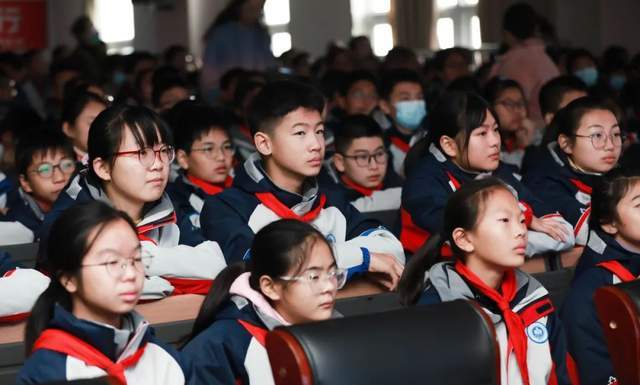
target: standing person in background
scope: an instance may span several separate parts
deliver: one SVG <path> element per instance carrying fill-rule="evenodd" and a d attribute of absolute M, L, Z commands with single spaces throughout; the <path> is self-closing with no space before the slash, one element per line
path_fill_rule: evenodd
<path fill-rule="evenodd" d="M 537 25 L 537 15 L 533 8 L 525 3 L 516 3 L 509 7 L 505 12 L 503 19 L 504 43 L 509 47 L 507 52 L 499 58 L 491 71 L 489 78 L 499 76 L 517 81 L 522 87 L 529 105 L 529 110 L 534 120 L 540 120 L 538 102 L 539 89 L 549 80 L 559 75 L 559 70 L 546 53 L 544 42 L 535 36 Z"/>
<path fill-rule="evenodd" d="M 216 99 L 218 80 L 223 73 L 234 67 L 239 67 L 250 70 L 263 70 L 276 65 L 270 49 L 270 37 L 267 30 L 259 21 L 264 4 L 264 0 L 230 0 L 226 7 L 219 14 L 204 35 L 205 47 L 201 77 L 201 83 L 202 93 L 205 100 L 212 101 Z"/>

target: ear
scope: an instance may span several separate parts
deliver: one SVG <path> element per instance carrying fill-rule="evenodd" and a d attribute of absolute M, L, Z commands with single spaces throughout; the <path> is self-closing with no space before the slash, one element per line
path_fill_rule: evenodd
<path fill-rule="evenodd" d="M 70 138 L 73 137 L 71 130 L 72 131 L 70 124 L 67 122 L 63 122 L 62 126 L 62 130 L 65 135 Z"/>
<path fill-rule="evenodd" d="M 385 99 L 382 99 L 381 97 L 378 104 L 380 108 L 385 114 L 389 115 L 393 115 L 392 112 L 392 107 L 390 103 Z"/>
<path fill-rule="evenodd" d="M 601 227 L 603 231 L 612 236 L 614 236 L 619 232 L 615 223 L 608 223 L 606 224 L 601 224 L 600 227 Z"/>
<path fill-rule="evenodd" d="M 29 182 L 24 174 L 20 174 L 19 176 L 19 180 L 20 186 L 26 193 L 31 193 L 34 191 L 33 190 Z"/>
<path fill-rule="evenodd" d="M 457 247 L 466 253 L 470 253 L 474 251 L 475 248 L 472 241 L 470 240 L 469 235 L 464 229 L 460 228 L 455 228 L 452 234 L 453 240 Z"/>
<path fill-rule="evenodd" d="M 345 171 L 345 164 L 344 166 L 345 159 L 342 155 L 342 154 L 335 153 L 333 157 L 333 163 L 335 167 L 340 173 L 344 173 Z"/>
<path fill-rule="evenodd" d="M 267 156 L 272 154 L 272 142 L 270 137 L 266 133 L 258 131 L 254 136 L 254 143 L 257 150 L 262 156 Z"/>
<path fill-rule="evenodd" d="M 182 149 L 178 149 L 176 153 L 176 159 L 179 165 L 182 169 L 187 170 L 189 169 L 189 164 L 188 159 L 189 157 L 187 153 Z"/>
<path fill-rule="evenodd" d="M 338 105 L 341 109 L 346 110 L 347 100 L 347 98 L 346 97 L 342 95 L 338 95 L 336 99 Z"/>
<path fill-rule="evenodd" d="M 72 294 L 77 292 L 78 290 L 78 285 L 77 278 L 75 277 L 70 276 L 66 275 L 64 275 L 59 278 L 60 284 L 64 287 L 66 291 Z"/>
<path fill-rule="evenodd" d="M 93 160 L 92 166 L 94 171 L 99 178 L 105 181 L 110 181 L 111 179 L 111 168 L 109 164 L 101 158 L 97 158 Z"/>
<path fill-rule="evenodd" d="M 560 146 L 561 150 L 568 154 L 572 154 L 572 146 L 573 148 L 570 138 L 563 134 L 559 134 L 557 141 L 559 146 Z"/>
<path fill-rule="evenodd" d="M 272 278 L 266 275 L 262 275 L 259 280 L 260 290 L 264 296 L 268 298 L 272 301 L 279 301 L 282 297 L 282 286 L 274 281 Z"/>
<path fill-rule="evenodd" d="M 551 122 L 553 120 L 554 114 L 549 112 L 546 112 L 543 118 L 546 126 L 548 126 Z"/>
<path fill-rule="evenodd" d="M 448 136 L 444 135 L 440 137 L 439 142 L 441 148 L 446 155 L 451 158 L 457 158 L 459 151 L 458 146 L 455 140 Z"/>

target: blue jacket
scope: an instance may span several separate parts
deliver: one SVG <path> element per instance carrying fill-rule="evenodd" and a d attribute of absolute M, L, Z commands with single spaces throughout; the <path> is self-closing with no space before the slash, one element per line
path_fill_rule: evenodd
<path fill-rule="evenodd" d="M 381 227 L 378 221 L 365 218 L 338 192 L 318 186 L 315 179 L 310 179 L 302 195 L 287 192 L 274 185 L 263 171 L 259 157 L 255 154 L 246 161 L 237 171 L 232 187 L 206 200 L 200 218 L 203 233 L 208 239 L 218 242 L 221 246 L 228 263 L 237 262 L 247 257 L 255 233 L 268 224 L 283 217 L 260 200 L 256 194 L 265 193 L 273 194 L 278 203 L 300 216 L 308 215 L 315 217 L 309 222 L 317 227 L 335 247 L 336 259 L 338 266 L 349 269 L 349 276 L 368 270 L 370 253 L 376 252 L 393 254 L 403 265 L 405 260 L 401 244 L 391 232 Z"/>
<path fill-rule="evenodd" d="M 571 287 L 564 301 L 561 316 L 566 327 L 566 332 L 569 350 L 576 361 L 582 385 L 605 385 L 612 383 L 610 378 L 615 376 L 601 326 L 594 306 L 593 295 L 599 287 L 615 284 L 621 282 L 620 278 L 608 270 L 597 265 L 607 261 L 617 261 L 635 276 L 640 275 L 640 256 L 625 249 L 610 236 L 598 230 L 590 232 L 588 242 L 578 263 Z"/>
<path fill-rule="evenodd" d="M 35 235 L 40 233 L 40 229 L 43 223 L 45 215 L 32 197 L 20 188 L 18 190 L 17 199 L 13 199 L 10 205 L 6 216 L 6 220 L 19 222 L 32 231 Z"/>
<path fill-rule="evenodd" d="M 199 229 L 200 227 L 200 214 L 206 198 L 210 195 L 201 188 L 195 184 L 181 171 L 176 179 L 167 185 L 166 191 L 170 198 L 175 208 L 186 215 L 194 226 Z"/>
<path fill-rule="evenodd" d="M 134 312 L 126 314 L 123 329 L 118 329 L 78 318 L 57 304 L 47 328 L 60 329 L 80 338 L 101 352 L 114 362 L 133 355 L 139 348 L 146 344 L 144 352 L 138 362 L 124 371 L 129 384 L 165 384 L 169 385 L 188 384 L 196 384 L 191 375 L 191 366 L 182 356 L 171 347 L 157 340 L 151 326 Z M 83 361 L 59 352 L 47 349 L 38 349 L 26 360 L 18 375 L 16 384 L 39 384 L 77 379 L 86 379 L 106 376 L 106 372 L 98 367 L 85 365 Z"/>
<path fill-rule="evenodd" d="M 142 248 L 153 256 L 151 265 L 146 272 L 151 277 L 162 277 L 172 282 L 168 287 L 166 282 L 155 278 L 145 282 L 144 299 L 160 298 L 173 292 L 177 294 L 191 292 L 205 295 L 209 287 L 202 288 L 201 280 L 212 280 L 226 265 L 220 247 L 215 242 L 207 241 L 182 212 L 175 210 L 168 196 L 164 194 L 158 201 L 148 204 L 144 211 L 142 220 L 137 225 L 138 235 L 141 241 Z M 98 183 L 81 171 L 70 183 L 66 190 L 61 193 L 50 212 L 46 215 L 42 230 L 40 246 L 39 265 L 46 268 L 46 254 L 49 229 L 61 213 L 66 209 L 79 203 L 100 200 L 110 204 L 109 199 Z M 179 278 L 193 280 L 188 282 L 178 282 Z M 192 284 L 199 288 L 194 289 Z"/>
<path fill-rule="evenodd" d="M 402 225 L 401 240 L 405 249 L 415 252 L 431 234 L 442 232 L 444 210 L 449 196 L 466 182 L 488 174 L 474 174 L 460 168 L 444 155 L 435 145 L 431 143 L 428 153 L 415 167 L 407 179 L 402 192 Z M 541 217 L 555 214 L 553 210 L 542 201 L 521 183 L 515 167 L 501 163 L 497 169 L 491 173 L 513 188 L 520 202 L 529 224 L 532 216 Z M 533 231 L 529 231 L 529 243 L 527 249 L 527 256 L 553 250 L 563 250 L 573 246 L 573 238 L 565 242 L 558 242 L 543 234 Z M 558 220 L 570 227 L 561 217 L 557 216 Z"/>
<path fill-rule="evenodd" d="M 214 322 L 186 345 L 182 351 L 193 363 L 194 374 L 200 384 L 216 384 L 235 385 L 239 383 L 244 385 L 255 384 L 273 384 L 273 379 L 264 343 L 264 338 L 268 330 L 280 325 L 276 320 L 258 312 L 251 302 L 242 296 L 233 296 L 216 315 Z"/>
<path fill-rule="evenodd" d="M 567 347 L 562 324 L 555 312 L 547 291 L 536 279 L 519 270 L 515 270 L 517 291 L 510 308 L 524 320 L 527 337 L 527 362 L 531 385 L 564 384 L 571 384 L 567 368 Z M 433 304 L 461 299 L 478 301 L 494 324 L 497 340 L 500 345 L 501 383 L 515 385 L 523 383 L 514 353 L 510 352 L 507 358 L 507 330 L 501 312 L 493 301 L 482 294 L 457 273 L 451 261 L 435 264 L 430 270 L 426 288 L 417 304 Z"/>
<path fill-rule="evenodd" d="M 532 191 L 533 191 L 546 203 L 561 214 L 574 227 L 574 233 L 577 245 L 586 245 L 588 232 L 588 220 L 590 211 L 591 189 L 600 176 L 585 174 L 577 171 L 570 166 L 568 158 L 564 152 L 559 149 L 557 142 L 553 142 L 548 144 L 546 149 L 540 151 L 536 158 L 536 162 L 531 164 L 522 182 Z"/>

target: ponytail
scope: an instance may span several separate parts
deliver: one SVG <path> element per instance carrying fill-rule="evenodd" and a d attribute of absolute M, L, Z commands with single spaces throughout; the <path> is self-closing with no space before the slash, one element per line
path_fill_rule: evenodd
<path fill-rule="evenodd" d="M 230 297 L 229 290 L 234 281 L 242 274 L 246 271 L 245 263 L 240 262 L 226 267 L 223 271 L 218 274 L 209 292 L 203 302 L 190 334 L 184 341 L 182 347 L 207 328 L 215 321 L 215 317 L 224 303 L 228 301 Z"/>
<path fill-rule="evenodd" d="M 69 294 L 55 277 L 52 278 L 46 290 L 40 294 L 32 309 L 26 325 L 24 342 L 25 346 L 25 355 L 28 356 L 32 353 L 33 346 L 43 331 L 47 328 L 50 321 L 53 316 L 55 305 L 58 304 L 67 310 L 71 311 L 71 298 Z"/>
<path fill-rule="evenodd" d="M 405 306 L 410 306 L 416 303 L 425 287 L 425 282 L 424 275 L 433 265 L 441 259 L 441 249 L 445 243 L 446 239 L 439 234 L 433 234 L 416 252 L 411 258 L 404 269 L 401 279 L 398 285 L 398 292 L 400 299 L 400 303 Z"/>

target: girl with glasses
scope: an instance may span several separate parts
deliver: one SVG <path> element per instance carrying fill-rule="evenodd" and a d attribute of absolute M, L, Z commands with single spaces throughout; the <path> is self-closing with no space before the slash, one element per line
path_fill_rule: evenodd
<path fill-rule="evenodd" d="M 62 213 L 52 227 L 48 251 L 51 281 L 34 306 L 26 328 L 25 345 L 28 358 L 18 376 L 16 384 L 39 384 L 109 376 L 114 384 L 190 384 L 188 368 L 175 350 L 157 340 L 151 327 L 134 309 L 142 293 L 145 271 L 149 259 L 141 247 L 136 226 L 126 213 L 114 209 L 102 202 L 94 201 L 75 206 Z"/>
<path fill-rule="evenodd" d="M 511 187 L 493 177 L 467 183 L 451 195 L 444 210 L 444 222 L 441 234 L 435 234 L 429 241 L 423 253 L 413 256 L 405 269 L 399 288 L 400 299 L 405 305 L 430 304 L 459 300 L 475 300 L 493 322 L 499 347 L 499 361 L 502 384 L 526 385 L 569 384 L 570 380 L 567 370 L 567 353 L 563 330 L 550 300 L 548 291 L 533 277 L 519 270 L 526 260 L 526 254 L 528 233 L 525 217 Z M 442 256 L 441 251 L 445 241 L 451 246 L 453 260 L 438 263 Z"/>
<path fill-rule="evenodd" d="M 546 153 L 525 175 L 524 183 L 547 203 L 557 210 L 573 225 L 577 246 L 573 252 L 564 257 L 566 264 L 574 264 L 587 240 L 592 186 L 600 179 L 602 175 L 615 167 L 621 154 L 624 136 L 618 123 L 615 107 L 609 103 L 592 97 L 582 97 L 571 102 L 556 114 L 548 129 L 557 132 L 555 141 L 547 144 Z"/>
<path fill-rule="evenodd" d="M 552 210 L 520 182 L 520 177 L 513 166 L 500 162 L 500 153 L 502 146 L 496 114 L 487 101 L 472 92 L 450 92 L 444 94 L 429 116 L 430 136 L 415 146 L 407 159 L 407 180 L 402 191 L 402 222 L 401 241 L 407 250 L 414 252 L 434 233 L 440 233 L 444 222 L 444 210 L 448 197 L 467 182 L 491 175 L 498 177 L 516 192 L 525 216 L 528 232 L 527 256 L 533 256 L 544 252 L 563 250 L 573 246 L 573 236 L 570 225 L 559 215 Z M 535 268 L 543 270 L 542 260 L 537 259 Z"/>
<path fill-rule="evenodd" d="M 147 272 L 152 278 L 145 286 L 145 298 L 158 298 L 168 294 L 199 293 L 203 294 L 207 292 L 212 280 L 226 264 L 218 243 L 205 240 L 180 210 L 175 210 L 168 196 L 164 191 L 168 181 L 170 165 L 175 155 L 168 128 L 158 115 L 145 107 L 113 106 L 102 112 L 93 122 L 89 132 L 88 144 L 89 168 L 79 173 L 60 196 L 45 221 L 42 237 L 45 243 L 51 238 L 47 236 L 47 228 L 63 210 L 78 203 L 96 200 L 107 202 L 114 207 L 127 213 L 135 222 L 142 247 L 155 257 Z M 46 253 L 41 253 L 39 264 L 47 268 Z"/>
<path fill-rule="evenodd" d="M 182 351 L 193 361 L 195 374 L 202 382 L 231 385 L 238 384 L 274 383 L 269 362 L 264 345 L 264 338 L 267 332 L 280 325 L 288 325 L 329 319 L 335 314 L 333 310 L 337 290 L 346 282 L 346 271 L 337 267 L 331 247 L 323 235 L 308 223 L 285 218 L 267 225 L 256 234 L 245 265 L 231 265 L 219 275 L 201 308 L 188 343 Z"/>

